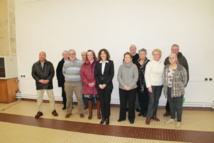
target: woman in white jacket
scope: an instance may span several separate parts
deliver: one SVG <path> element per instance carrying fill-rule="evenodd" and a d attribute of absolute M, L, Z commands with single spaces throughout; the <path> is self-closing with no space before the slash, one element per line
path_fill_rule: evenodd
<path fill-rule="evenodd" d="M 156 116 L 158 106 L 159 102 L 159 99 L 161 95 L 163 84 L 163 79 L 164 63 L 160 61 L 160 59 L 162 54 L 161 50 L 157 49 L 156 49 L 152 51 L 153 59 L 147 64 L 145 74 L 146 86 L 148 89 L 149 98 L 149 102 L 147 114 L 146 119 L 146 124 L 148 125 L 150 124 L 150 120 L 152 119 L 156 121 L 160 121 Z"/>

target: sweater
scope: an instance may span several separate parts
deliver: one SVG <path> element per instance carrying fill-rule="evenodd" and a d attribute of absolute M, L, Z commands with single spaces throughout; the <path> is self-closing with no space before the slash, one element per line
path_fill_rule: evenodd
<path fill-rule="evenodd" d="M 138 75 L 138 70 L 136 65 L 132 63 L 128 64 L 123 63 L 119 68 L 117 77 L 119 84 L 119 88 L 124 89 L 124 86 L 128 86 L 132 89 L 136 88 L 137 87 Z"/>
<path fill-rule="evenodd" d="M 147 65 L 146 67 L 145 76 L 146 84 L 147 88 L 151 87 L 152 86 L 159 86 L 163 85 L 163 78 L 164 64 L 160 61 L 151 60 Z"/>
<path fill-rule="evenodd" d="M 80 60 L 76 59 L 73 63 L 71 60 L 66 61 L 63 66 L 63 74 L 65 78 L 65 81 L 68 82 L 77 82 L 81 81 L 80 74 L 80 70 L 83 62 Z"/>

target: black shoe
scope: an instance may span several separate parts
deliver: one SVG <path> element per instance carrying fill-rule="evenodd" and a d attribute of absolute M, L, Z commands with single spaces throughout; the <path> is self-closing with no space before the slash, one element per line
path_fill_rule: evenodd
<path fill-rule="evenodd" d="M 138 108 L 136 108 L 136 112 L 140 112 L 140 109 Z"/>
<path fill-rule="evenodd" d="M 125 119 L 118 119 L 118 123 L 119 122 L 125 121 Z"/>
<path fill-rule="evenodd" d="M 109 125 L 110 121 L 109 119 L 106 119 L 106 125 Z"/>
<path fill-rule="evenodd" d="M 134 121 L 130 121 L 130 124 L 134 124 Z"/>
<path fill-rule="evenodd" d="M 67 109 L 66 108 L 65 105 L 62 109 L 63 110 Z"/>
<path fill-rule="evenodd" d="M 141 111 L 138 115 L 138 116 L 142 116 L 142 115 Z"/>
<path fill-rule="evenodd" d="M 103 124 L 104 123 L 106 119 L 104 118 L 103 117 L 100 123 L 101 124 Z"/>
<path fill-rule="evenodd" d="M 130 111 L 129 110 L 129 108 L 126 108 L 126 112 Z"/>
<path fill-rule="evenodd" d="M 143 113 L 143 117 L 146 117 L 147 114 L 145 113 Z"/>

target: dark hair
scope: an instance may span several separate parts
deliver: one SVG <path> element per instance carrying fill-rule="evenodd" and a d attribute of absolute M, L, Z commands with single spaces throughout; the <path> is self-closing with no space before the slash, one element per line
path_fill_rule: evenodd
<path fill-rule="evenodd" d="M 124 59 L 126 55 L 129 55 L 131 58 L 132 60 L 133 57 L 131 53 L 130 52 L 126 52 L 125 54 L 124 52 Z"/>
<path fill-rule="evenodd" d="M 88 52 L 92 52 L 94 60 L 95 60 L 96 62 L 97 58 L 94 51 L 92 50 L 88 50 L 86 53 L 86 58 L 85 65 L 88 60 L 88 57 L 87 56 Z"/>
<path fill-rule="evenodd" d="M 106 60 L 110 60 L 110 55 L 108 51 L 106 50 L 108 49 L 101 49 L 98 54 L 98 59 L 101 60 L 102 60 L 101 56 L 102 50 L 106 55 Z"/>

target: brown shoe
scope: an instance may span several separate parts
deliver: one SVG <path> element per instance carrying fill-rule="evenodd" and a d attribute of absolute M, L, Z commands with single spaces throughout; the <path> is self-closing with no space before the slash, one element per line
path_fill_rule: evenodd
<path fill-rule="evenodd" d="M 65 118 L 68 118 L 73 114 L 69 113 L 71 114 L 66 114 Z"/>
<path fill-rule="evenodd" d="M 35 118 L 38 118 L 42 116 L 43 114 L 43 113 L 39 111 L 38 113 L 37 111 L 37 115 L 36 113 Z"/>
<path fill-rule="evenodd" d="M 150 123 L 150 119 L 146 119 L 146 120 L 145 124 L 149 125 Z"/>
<path fill-rule="evenodd" d="M 159 119 L 155 116 L 153 116 L 152 119 L 156 121 L 160 121 L 160 119 Z"/>
<path fill-rule="evenodd" d="M 170 115 L 170 114 L 167 110 L 163 115 L 165 117 L 171 116 Z"/>
<path fill-rule="evenodd" d="M 53 116 L 58 116 L 58 114 L 55 109 L 52 113 Z"/>
<path fill-rule="evenodd" d="M 80 118 L 84 118 L 84 115 L 83 114 L 79 114 L 80 116 Z"/>

